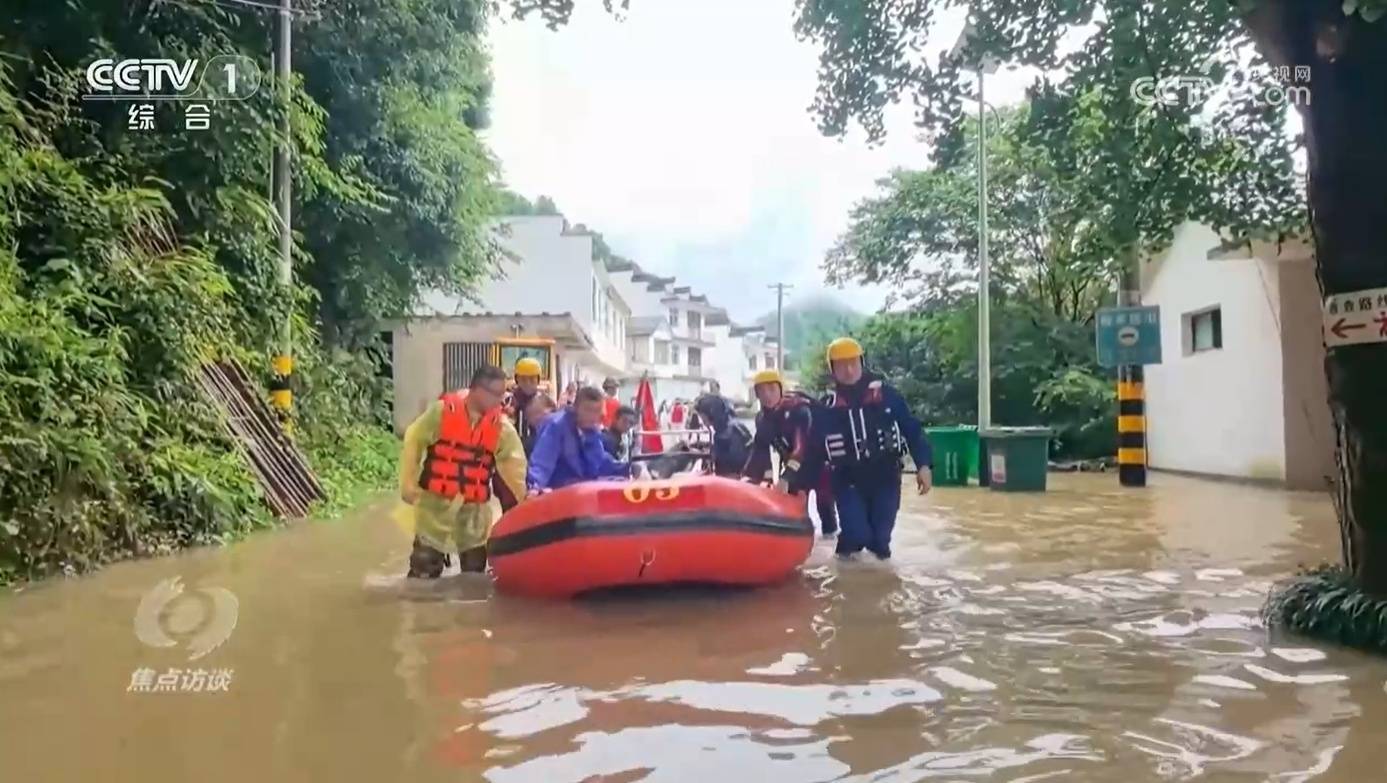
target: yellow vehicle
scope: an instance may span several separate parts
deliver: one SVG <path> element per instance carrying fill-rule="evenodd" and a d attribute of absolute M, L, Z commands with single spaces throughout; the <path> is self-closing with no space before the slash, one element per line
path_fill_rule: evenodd
<path fill-rule="evenodd" d="M 541 377 L 540 390 L 553 395 L 556 384 L 555 340 L 543 338 L 507 338 L 497 341 L 492 348 L 495 352 L 493 362 L 509 374 L 513 373 L 516 363 L 523 358 L 533 358 L 539 362 L 543 370 Z"/>
<path fill-rule="evenodd" d="M 463 388 L 477 368 L 484 364 L 492 364 L 501 368 L 509 374 L 513 373 L 516 362 L 523 358 L 533 358 L 539 362 L 543 370 L 540 389 L 552 395 L 558 384 L 555 340 L 544 338 L 507 337 L 488 342 L 449 343 L 444 344 L 444 390 Z"/>

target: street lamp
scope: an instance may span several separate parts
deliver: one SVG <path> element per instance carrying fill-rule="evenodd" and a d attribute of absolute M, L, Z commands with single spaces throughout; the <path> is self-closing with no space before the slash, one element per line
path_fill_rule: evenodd
<path fill-rule="evenodd" d="M 991 426 L 990 353 L 990 273 L 988 251 L 986 158 L 986 102 L 984 98 L 984 76 L 997 72 L 997 61 L 984 55 L 978 62 L 970 63 L 978 81 L 978 126 L 979 130 L 977 175 L 978 185 L 979 276 L 978 398 L 978 427 L 982 429 Z M 975 37 L 975 31 L 970 18 L 949 54 L 956 58 L 963 54 Z"/>

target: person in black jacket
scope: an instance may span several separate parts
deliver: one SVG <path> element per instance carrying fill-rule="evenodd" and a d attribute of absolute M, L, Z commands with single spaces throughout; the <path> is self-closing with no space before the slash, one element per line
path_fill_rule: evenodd
<path fill-rule="evenodd" d="M 825 411 L 815 427 L 824 437 L 825 457 L 832 469 L 832 489 L 842 527 L 836 553 L 848 558 L 865 548 L 883 560 L 891 556 L 890 542 L 901 500 L 901 473 L 904 455 L 909 454 L 916 466 L 916 485 L 921 495 L 928 493 L 932 485 L 932 452 L 922 427 L 899 392 L 863 366 L 863 349 L 858 342 L 846 336 L 833 341 L 826 350 L 835 386 L 825 402 Z"/>
<path fill-rule="evenodd" d="M 800 392 L 785 392 L 782 375 L 774 369 L 760 372 L 753 378 L 753 389 L 762 407 L 756 418 L 755 433 L 748 458 L 742 473 L 744 479 L 759 483 L 770 483 L 775 480 L 772 471 L 772 450 L 779 456 L 781 471 L 776 487 L 788 493 L 807 495 L 810 490 L 814 490 L 823 536 L 828 537 L 837 534 L 837 516 L 831 493 L 828 489 L 826 469 L 821 444 L 815 436 L 814 425 L 815 409 L 820 407 L 814 399 Z"/>
<path fill-rule="evenodd" d="M 629 459 L 630 453 L 630 440 L 629 435 L 636 425 L 638 417 L 634 408 L 623 405 L 618 408 L 613 423 L 603 431 L 604 446 L 610 455 L 618 461 L 625 461 Z"/>
<path fill-rule="evenodd" d="M 693 405 L 698 418 L 698 424 L 713 430 L 712 452 L 713 472 L 718 476 L 739 477 L 748 457 L 752 436 L 746 425 L 736 420 L 732 406 L 725 398 L 713 395 L 702 395 Z"/>

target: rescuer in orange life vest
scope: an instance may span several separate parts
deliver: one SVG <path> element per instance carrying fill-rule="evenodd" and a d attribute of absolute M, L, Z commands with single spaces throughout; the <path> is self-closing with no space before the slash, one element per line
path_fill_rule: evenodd
<path fill-rule="evenodd" d="M 823 536 L 834 536 L 837 531 L 837 516 L 829 485 L 830 477 L 825 463 L 821 444 L 815 436 L 814 423 L 817 401 L 801 392 L 785 392 L 782 375 L 776 370 L 767 368 L 753 377 L 753 390 L 762 407 L 755 420 L 755 433 L 750 455 L 742 471 L 743 479 L 757 483 L 768 482 L 772 479 L 771 451 L 775 451 L 780 458 L 781 473 L 777 488 L 790 494 L 805 495 L 814 489 Z"/>
<path fill-rule="evenodd" d="M 514 506 L 525 490 L 526 459 L 520 437 L 502 407 L 507 375 L 500 368 L 487 365 L 476 370 L 467 390 L 446 393 L 411 424 L 405 434 L 400 461 L 400 493 L 412 520 L 415 537 L 408 575 L 415 578 L 437 578 L 448 563 L 448 552 L 458 551 L 462 571 L 485 571 L 487 541 L 496 513 L 492 499 L 498 499 L 503 512 Z"/>
<path fill-rule="evenodd" d="M 524 357 L 517 361 L 514 368 L 514 379 L 515 385 L 506 401 L 506 410 L 520 437 L 527 457 L 532 453 L 536 432 L 535 423 L 528 418 L 528 408 L 538 393 L 543 369 L 539 361 L 531 357 Z"/>

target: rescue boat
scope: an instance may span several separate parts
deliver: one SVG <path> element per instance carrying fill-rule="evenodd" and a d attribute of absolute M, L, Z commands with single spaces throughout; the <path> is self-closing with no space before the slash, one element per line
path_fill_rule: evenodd
<path fill-rule="evenodd" d="M 781 582 L 805 562 L 812 548 L 815 533 L 803 499 L 739 481 L 711 476 L 690 476 L 661 481 L 584 483 L 526 500 L 502 516 L 492 529 L 488 555 L 498 591 L 535 597 L 564 598 L 595 590 L 633 586 L 692 584 L 755 586 Z"/>

